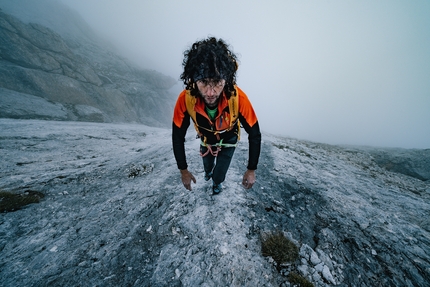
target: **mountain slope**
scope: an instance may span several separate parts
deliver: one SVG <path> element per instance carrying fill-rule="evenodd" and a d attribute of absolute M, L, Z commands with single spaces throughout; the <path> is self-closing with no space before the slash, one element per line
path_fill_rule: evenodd
<path fill-rule="evenodd" d="M 204 181 L 201 159 L 198 153 L 199 143 L 191 130 L 186 143 L 188 163 L 197 180 L 191 193 L 183 188 L 171 149 L 170 130 L 151 128 L 140 125 L 123 125 L 2 119 L 0 143 L 3 155 L 0 165 L 0 189 L 20 193 L 30 189 L 45 194 L 41 202 L 17 211 L 2 214 L 0 218 L 0 278 L 3 285 L 107 286 L 277 286 L 286 281 L 287 266 L 278 270 L 261 253 L 260 235 L 276 230 L 282 231 L 299 246 L 301 259 L 292 267 L 319 286 L 427 286 L 430 279 L 430 213 L 430 182 L 388 171 L 378 165 L 368 151 L 307 142 L 264 134 L 261 159 L 257 174 L 257 184 L 250 190 L 244 190 L 239 183 L 246 168 L 247 152 L 246 134 L 237 149 L 225 183 L 225 189 L 219 196 L 211 196 L 210 184 Z"/>
<path fill-rule="evenodd" d="M 0 7 L 28 21 L 33 20 L 55 27 L 56 32 L 49 27 L 33 22 L 26 23 L 11 15 L 0 11 L 0 89 L 0 117 L 9 117 L 20 118 L 29 111 L 25 117 L 61 120 L 95 121 L 102 122 L 130 122 L 143 123 L 154 126 L 169 126 L 171 121 L 171 113 L 176 95 L 170 94 L 169 89 L 176 84 L 175 80 L 154 71 L 144 70 L 135 67 L 130 62 L 117 56 L 107 44 L 97 38 L 79 17 L 58 2 L 46 0 L 40 1 L 20 1 L 5 1 Z M 42 7 L 52 15 L 60 11 L 65 18 L 45 18 L 40 16 L 38 7 Z M 38 97 L 39 104 L 44 106 L 36 111 L 26 102 L 30 96 Z M 27 11 L 35 8 L 33 18 Z"/>

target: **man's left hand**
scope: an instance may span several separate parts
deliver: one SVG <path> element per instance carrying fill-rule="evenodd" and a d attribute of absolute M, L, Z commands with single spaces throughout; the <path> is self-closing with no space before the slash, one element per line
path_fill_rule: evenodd
<path fill-rule="evenodd" d="M 249 189 L 253 186 L 256 180 L 255 173 L 255 171 L 253 170 L 247 170 L 244 175 L 243 177 L 242 186 L 243 184 L 244 188 Z"/>

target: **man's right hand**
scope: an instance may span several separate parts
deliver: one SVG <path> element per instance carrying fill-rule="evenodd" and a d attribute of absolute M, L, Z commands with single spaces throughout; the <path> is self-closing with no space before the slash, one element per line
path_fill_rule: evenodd
<path fill-rule="evenodd" d="M 180 170 L 181 174 L 182 182 L 185 188 L 191 191 L 192 190 L 191 186 L 191 182 L 192 180 L 195 184 L 196 182 L 196 180 L 194 176 L 186 169 L 182 170 Z"/>

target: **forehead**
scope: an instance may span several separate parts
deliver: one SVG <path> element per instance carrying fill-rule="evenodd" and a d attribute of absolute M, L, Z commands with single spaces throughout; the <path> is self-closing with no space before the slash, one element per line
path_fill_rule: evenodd
<path fill-rule="evenodd" d="M 206 83 L 210 83 L 221 84 L 225 83 L 225 80 L 223 79 L 217 79 L 207 78 L 203 78 L 205 79 L 201 79 L 196 82 L 198 82 L 206 84 Z"/>

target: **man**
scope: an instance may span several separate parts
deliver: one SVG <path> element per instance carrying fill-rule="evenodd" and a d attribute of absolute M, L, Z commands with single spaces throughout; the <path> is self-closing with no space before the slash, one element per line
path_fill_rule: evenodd
<path fill-rule="evenodd" d="M 186 133 L 192 118 L 201 141 L 200 151 L 203 161 L 206 182 L 212 178 L 213 184 L 212 190 L 214 195 L 222 192 L 222 183 L 225 179 L 239 136 L 240 125 L 242 125 L 248 134 L 249 148 L 249 155 L 247 169 L 243 177 L 242 184 L 247 189 L 251 188 L 255 182 L 255 172 L 260 154 L 261 140 L 261 135 L 257 118 L 253 108 L 246 94 L 236 86 L 236 73 L 238 66 L 236 57 L 223 40 L 211 37 L 194 43 L 189 50 L 184 51 L 183 70 L 181 79 L 186 87 L 180 94 L 177 100 L 173 116 L 172 138 L 174 154 L 185 188 L 191 191 L 191 181 L 196 182 L 195 178 L 188 169 L 184 145 Z"/>

